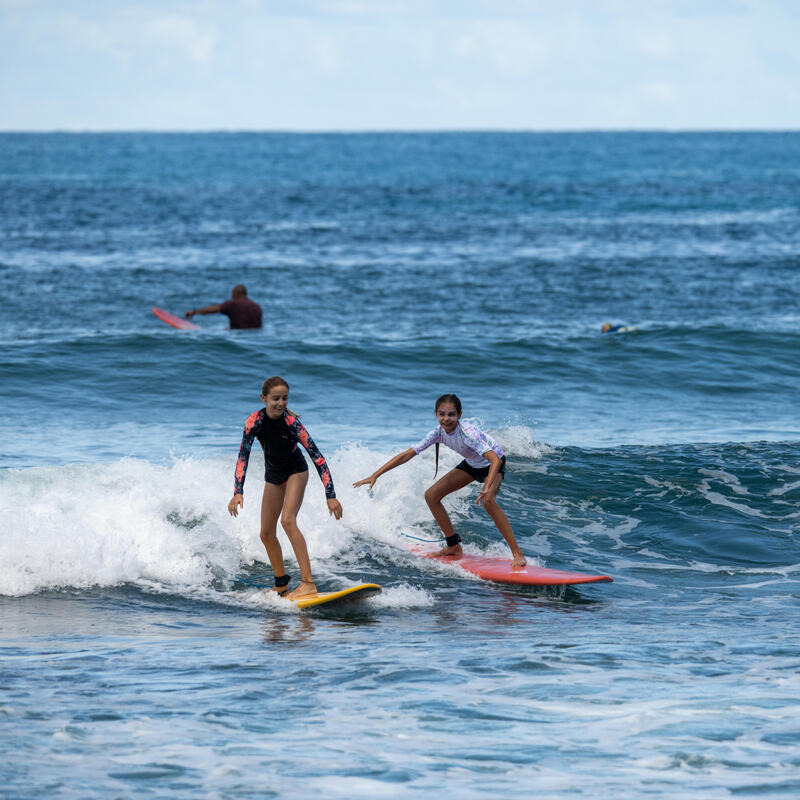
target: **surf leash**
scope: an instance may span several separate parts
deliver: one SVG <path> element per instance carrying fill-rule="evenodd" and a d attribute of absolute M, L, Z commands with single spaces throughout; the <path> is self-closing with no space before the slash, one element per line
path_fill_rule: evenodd
<path fill-rule="evenodd" d="M 443 538 L 431 539 L 425 539 L 418 537 L 412 536 L 401 531 L 400 534 L 408 538 L 423 542 L 432 543 L 439 543 L 445 540 Z"/>

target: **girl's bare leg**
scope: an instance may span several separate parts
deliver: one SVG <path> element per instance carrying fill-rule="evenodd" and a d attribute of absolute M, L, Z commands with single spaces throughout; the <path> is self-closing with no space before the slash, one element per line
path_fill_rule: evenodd
<path fill-rule="evenodd" d="M 297 524 L 297 515 L 302 503 L 309 473 L 305 471 L 291 475 L 285 484 L 286 488 L 281 519 L 281 524 L 293 548 L 300 571 L 301 584 L 288 594 L 288 598 L 292 599 L 305 595 L 317 593 L 311 570 L 306 541 Z"/>
<path fill-rule="evenodd" d="M 517 566 L 521 567 L 526 565 L 525 558 L 519 546 L 507 517 L 496 501 L 496 492 L 494 496 L 491 500 L 485 500 L 483 504 L 499 531 L 510 547 L 512 554 L 512 566 Z M 503 475 L 498 475 L 495 481 L 498 492 L 503 479 Z"/>
<path fill-rule="evenodd" d="M 473 480 L 471 476 L 463 470 L 453 469 L 442 477 L 425 492 L 425 500 L 445 538 L 449 538 L 455 534 L 450 518 L 441 502 L 445 496 L 466 486 Z M 439 555 L 460 555 L 462 551 L 460 543 L 439 550 Z"/>
<path fill-rule="evenodd" d="M 284 503 L 285 487 L 265 482 L 261 508 L 261 523 L 260 538 L 265 547 L 269 560 L 276 578 L 284 576 L 286 572 L 282 556 L 282 549 L 277 538 L 276 527 Z"/>

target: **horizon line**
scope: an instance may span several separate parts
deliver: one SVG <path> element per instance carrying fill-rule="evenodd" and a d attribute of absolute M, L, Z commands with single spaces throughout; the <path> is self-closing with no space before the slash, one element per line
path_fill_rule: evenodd
<path fill-rule="evenodd" d="M 643 127 L 521 128 L 504 127 L 488 128 L 351 128 L 251 128 L 247 127 L 237 128 L 212 127 L 208 128 L 83 128 L 53 127 L 44 129 L 0 128 L 0 135 L 105 134 L 207 134 L 335 135 L 420 134 L 559 134 L 632 133 L 686 134 L 695 133 L 800 133 L 800 128 L 785 127 Z"/>

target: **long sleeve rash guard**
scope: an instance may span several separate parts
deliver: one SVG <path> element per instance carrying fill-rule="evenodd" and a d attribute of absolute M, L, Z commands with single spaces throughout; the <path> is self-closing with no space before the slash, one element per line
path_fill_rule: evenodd
<path fill-rule="evenodd" d="M 266 409 L 262 408 L 250 415 L 246 421 L 242 440 L 236 465 L 234 494 L 242 494 L 251 450 L 254 439 L 258 438 L 264 451 L 266 465 L 279 466 L 291 461 L 298 449 L 298 443 L 302 445 L 313 461 L 325 489 L 326 499 L 335 498 L 335 490 L 326 460 L 300 421 L 287 411 L 277 420 L 270 419 L 266 413 Z"/>

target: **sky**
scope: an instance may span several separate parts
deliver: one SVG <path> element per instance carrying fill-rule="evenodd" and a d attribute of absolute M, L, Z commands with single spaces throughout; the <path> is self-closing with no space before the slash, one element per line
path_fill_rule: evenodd
<path fill-rule="evenodd" d="M 800 0 L 327 0 L 0 0 L 0 131 L 237 130 L 316 131 L 427 130 L 800 130 Z"/>

